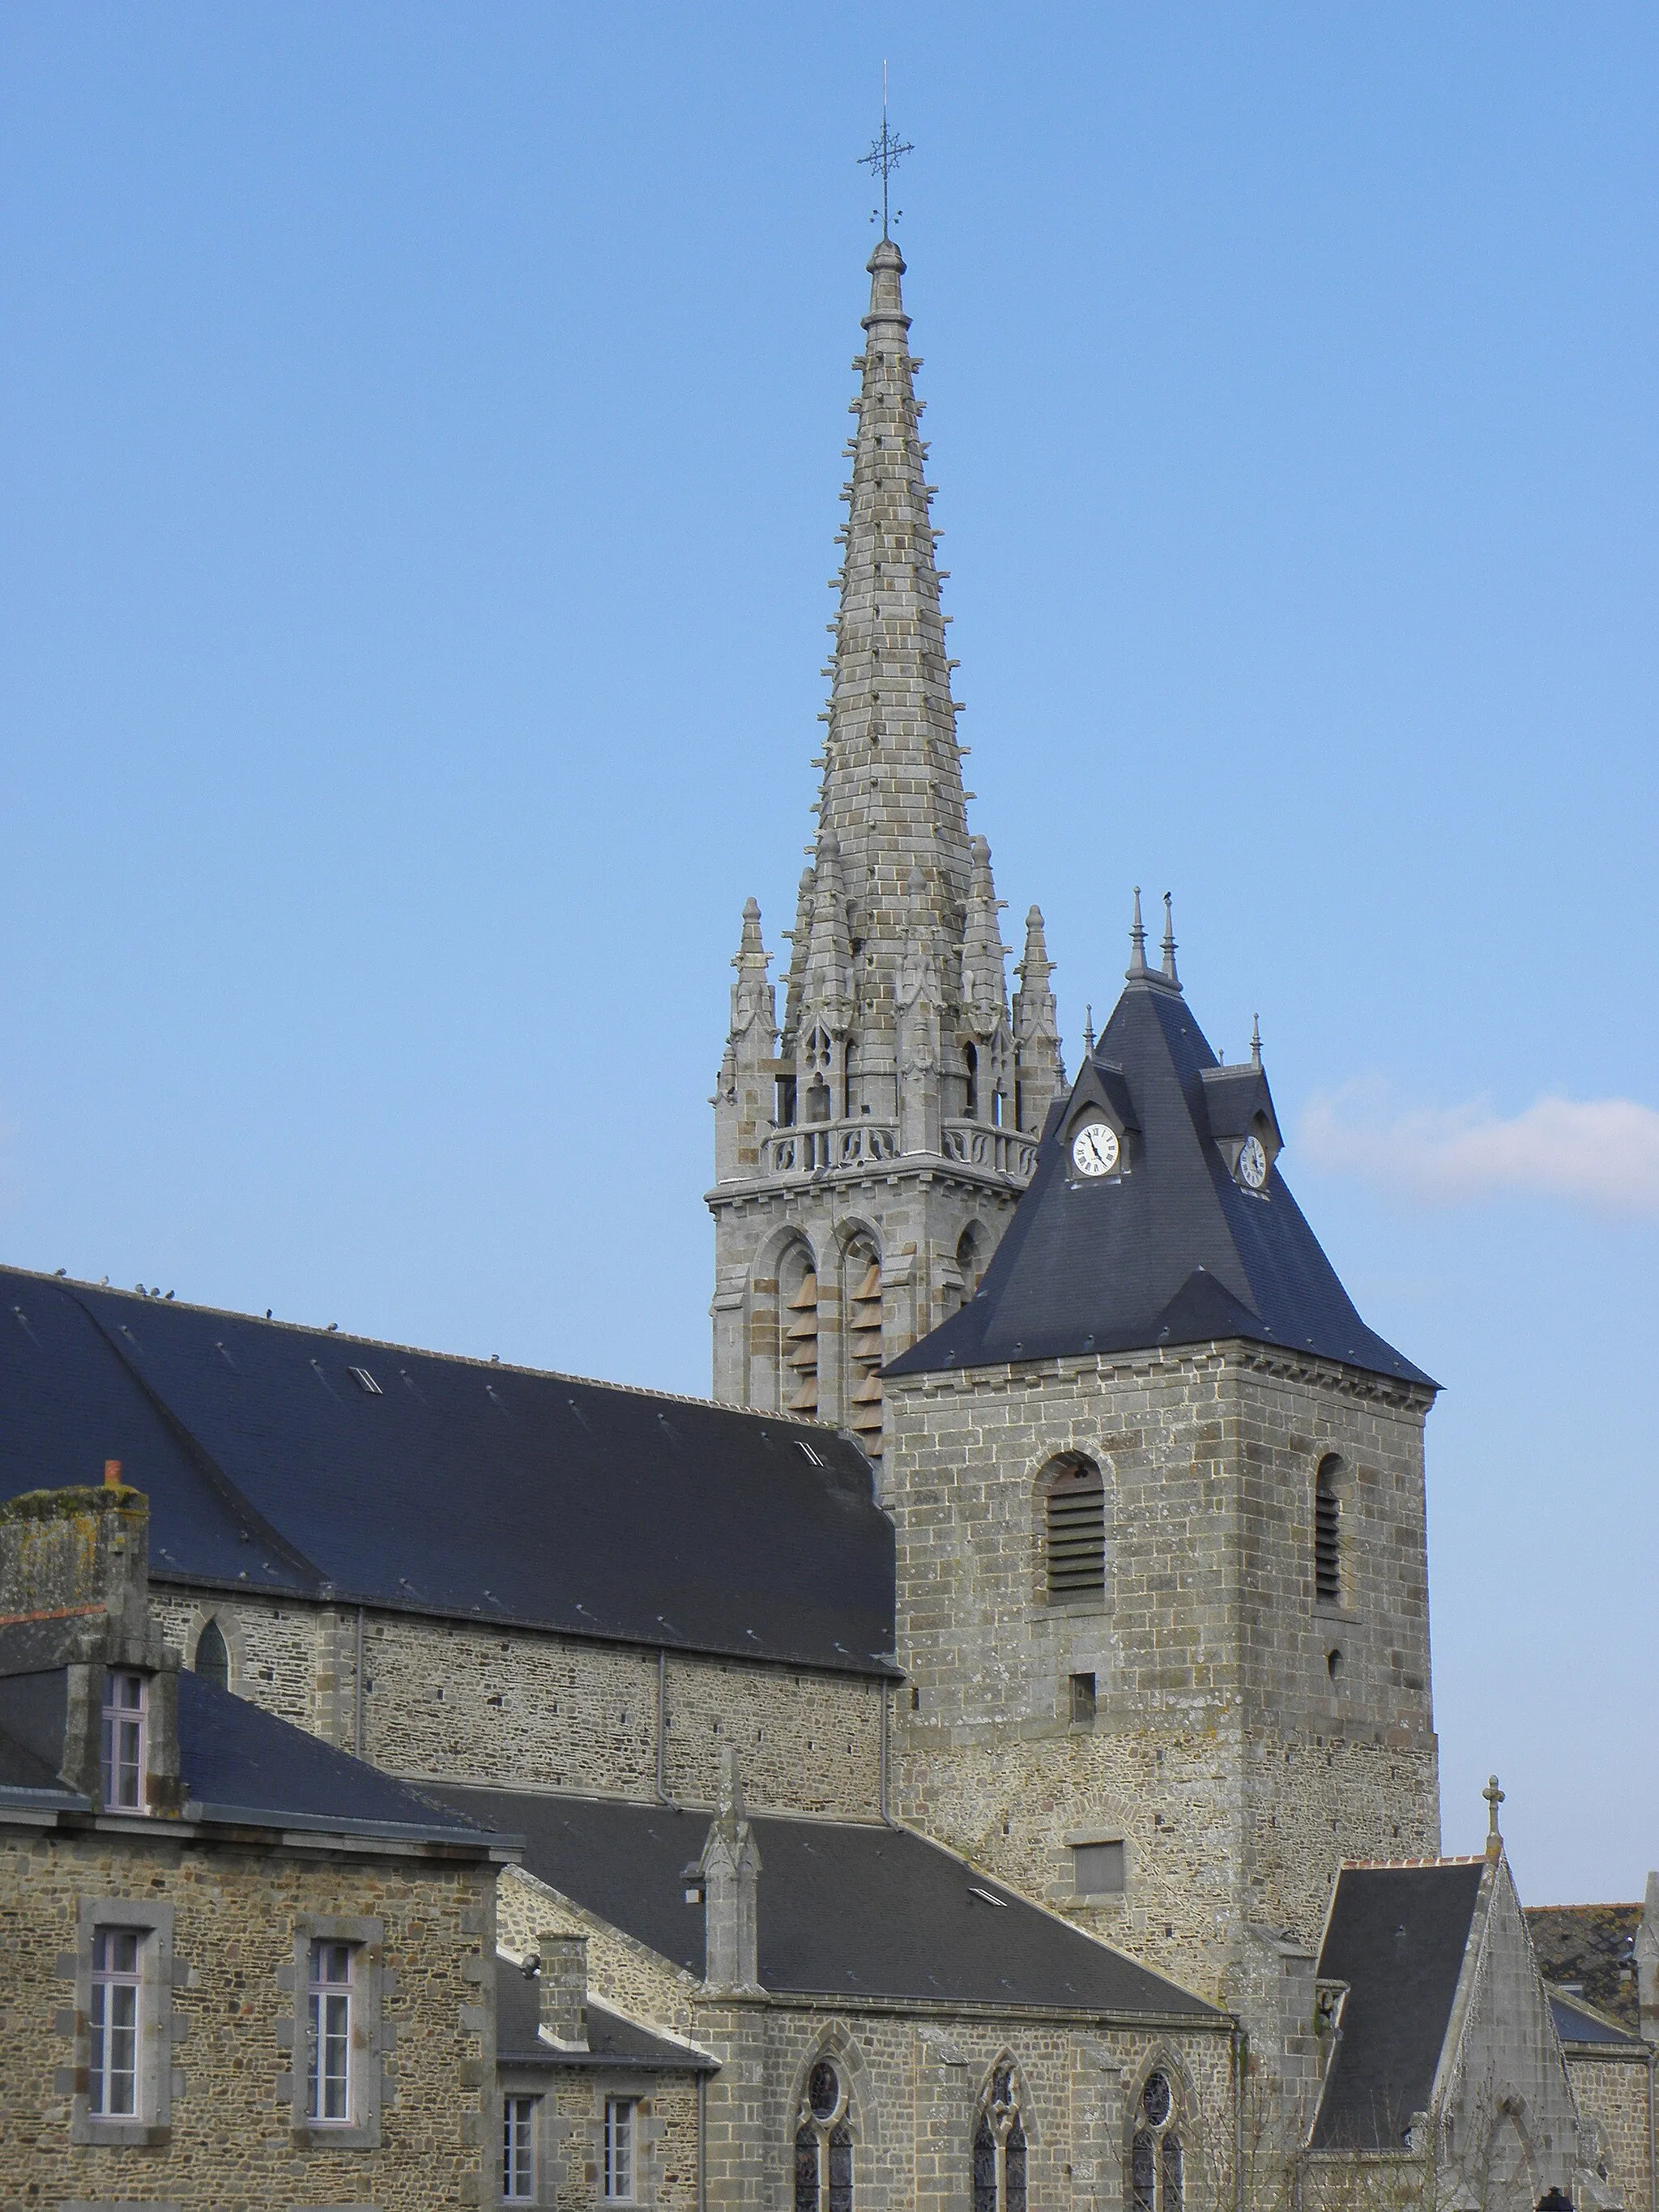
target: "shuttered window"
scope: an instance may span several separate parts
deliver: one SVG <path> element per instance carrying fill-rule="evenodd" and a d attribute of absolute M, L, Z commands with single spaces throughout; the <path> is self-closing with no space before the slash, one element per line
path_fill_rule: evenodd
<path fill-rule="evenodd" d="M 1089 1461 L 1077 1458 L 1060 1462 L 1047 1482 L 1046 1502 L 1047 1586 L 1051 1601 L 1104 1593 L 1104 1492 L 1101 1474 Z"/>
<path fill-rule="evenodd" d="M 852 1284 L 848 1309 L 848 1423 L 868 1457 L 880 1457 L 883 1445 L 884 1390 L 879 1371 L 883 1356 L 883 1286 L 881 1268 L 872 1252 L 856 1247 L 848 1254 L 848 1280 Z"/>
<path fill-rule="evenodd" d="M 1316 1478 L 1315 1528 L 1316 1595 L 1321 1602 L 1340 1603 L 1342 1595 L 1341 1502 L 1339 1483 L 1341 1462 L 1333 1455 L 1321 1462 Z"/>

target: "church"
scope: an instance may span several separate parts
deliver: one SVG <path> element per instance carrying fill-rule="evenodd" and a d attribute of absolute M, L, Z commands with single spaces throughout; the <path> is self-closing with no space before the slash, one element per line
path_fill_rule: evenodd
<path fill-rule="evenodd" d="M 757 903 L 744 908 L 714 1101 L 713 1392 L 707 1401 L 413 1349 L 5 1268 L 0 1278 L 0 1892 L 13 1972 L 0 2081 L 0 2202 L 8 2206 L 646 2206 L 661 2212 L 1235 2212 L 1283 2205 L 1655 2211 L 1659 1877 L 1641 1905 L 1525 1911 L 1504 1849 L 1495 1780 L 1484 1854 L 1443 1858 L 1430 1666 L 1425 1437 L 1437 1382 L 1364 1322 L 1295 1201 L 1260 1039 L 1231 1062 L 1212 1049 L 1178 971 L 1173 914 L 1126 891 L 1123 986 L 1068 1077 L 1041 911 L 1029 911 L 1011 997 L 989 845 L 969 828 L 900 250 L 884 233 L 868 263 L 817 815 L 781 1004 Z"/>

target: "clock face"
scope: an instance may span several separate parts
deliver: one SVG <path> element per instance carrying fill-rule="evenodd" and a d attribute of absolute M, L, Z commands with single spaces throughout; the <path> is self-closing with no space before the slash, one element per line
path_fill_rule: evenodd
<path fill-rule="evenodd" d="M 1252 1191 L 1260 1191 L 1265 1184 L 1268 1164 L 1264 1149 L 1259 1139 L 1252 1133 L 1244 1142 L 1238 1158 L 1237 1170 L 1240 1180 Z"/>
<path fill-rule="evenodd" d="M 1117 1165 L 1120 1154 L 1119 1139 L 1110 1126 L 1103 1121 L 1087 1123 L 1073 1139 L 1072 1156 L 1075 1168 L 1083 1176 L 1096 1177 L 1109 1174 Z"/>

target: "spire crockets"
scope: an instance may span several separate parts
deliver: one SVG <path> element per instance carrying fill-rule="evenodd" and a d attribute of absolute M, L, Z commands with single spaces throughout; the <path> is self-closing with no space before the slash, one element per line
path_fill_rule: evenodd
<path fill-rule="evenodd" d="M 851 937 L 862 957 L 860 989 L 869 1072 L 893 1068 L 894 983 L 911 920 L 910 878 L 920 869 L 926 903 L 948 948 L 960 948 L 973 871 L 945 637 L 918 413 L 900 281 L 905 266 L 896 245 L 884 238 L 866 264 L 872 281 L 864 352 L 854 364 L 862 372 L 845 524 L 830 702 L 818 811 L 821 830 L 836 842 Z M 943 978 L 948 1000 L 957 999 L 958 972 Z"/>
<path fill-rule="evenodd" d="M 1020 984 L 1013 1000 L 1012 1026 L 1018 1070 L 1015 1121 L 1021 1129 L 1042 1133 L 1052 1100 L 1066 1085 L 1057 1006 L 1049 980 L 1054 968 L 1047 953 L 1043 915 L 1036 904 L 1028 911 L 1024 954 L 1016 970 Z"/>

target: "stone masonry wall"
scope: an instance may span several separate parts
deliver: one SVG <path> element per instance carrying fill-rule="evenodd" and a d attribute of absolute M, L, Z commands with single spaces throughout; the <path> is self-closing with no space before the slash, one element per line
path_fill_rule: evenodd
<path fill-rule="evenodd" d="M 1587 2130 L 1605 2156 L 1608 2180 L 1626 2212 L 1656 2212 L 1651 2189 L 1655 2150 L 1650 2136 L 1650 2052 L 1625 2051 L 1615 2057 L 1567 2057 L 1567 2069 L 1576 2103 Z"/>
<path fill-rule="evenodd" d="M 861 2212 L 972 2212 L 972 2140 L 979 2100 L 998 2060 L 1013 2060 L 1028 2146 L 1028 2203 L 1121 2212 L 1130 2126 L 1146 2074 L 1158 2063 L 1169 2074 L 1181 2107 L 1188 2212 L 1214 2212 L 1228 2201 L 1232 2142 L 1229 2037 L 1224 2030 L 1170 2033 L 1044 2020 L 792 2007 L 785 2001 L 754 2006 L 712 2000 L 698 2008 L 698 2037 L 724 2061 L 709 2084 L 706 2149 L 709 2204 L 725 2212 L 787 2212 L 793 2202 L 794 2133 L 807 2072 L 821 2054 L 839 2068 L 848 2087 L 854 2139 L 854 2201 Z"/>
<path fill-rule="evenodd" d="M 605 2101 L 611 2094 L 636 2094 L 635 2203 L 654 2212 L 694 2212 L 697 2201 L 696 2097 L 695 2076 L 655 2076 L 645 2094 L 638 2096 L 639 2077 L 586 2070 L 555 2076 L 544 2088 L 541 2076 L 525 2084 L 543 2091 L 549 2106 L 543 2125 L 553 2168 L 551 2187 L 544 2189 L 539 2201 L 558 2206 L 560 2212 L 586 2212 L 602 2197 Z"/>
<path fill-rule="evenodd" d="M 74 1837 L 15 1831 L 0 1836 L 0 1947 L 6 1959 L 6 2033 L 0 2039 L 0 2172 L 6 2203 L 161 2201 L 204 2212 L 235 2204 L 369 2203 L 382 2212 L 420 2212 L 495 2202 L 486 2178 L 494 2172 L 493 2007 L 483 2002 L 495 1944 L 494 1867 L 411 1858 L 341 1858 L 178 1840 L 158 1825 L 155 1838 L 94 1832 Z M 74 1966 L 80 1905 L 106 1898 L 173 1905 L 173 2071 L 170 2140 L 141 2148 L 70 2142 L 76 2028 Z M 374 1916 L 385 1923 L 383 2025 L 386 2089 L 378 2149 L 297 2149 L 278 2084 L 293 2063 L 295 1928 L 300 1915 Z"/>
<path fill-rule="evenodd" d="M 894 1810 L 1018 1885 L 1044 1897 L 1205 1994 L 1225 1997 L 1248 1924 L 1261 1923 L 1316 1940 L 1336 1863 L 1346 1856 L 1423 1856 L 1438 1848 L 1437 1782 L 1429 1697 L 1421 1431 L 1425 1395 L 1397 1393 L 1346 1370 L 1223 1346 L 1040 1364 L 891 1382 L 882 1497 L 897 1528 L 899 1655 L 915 1699 L 895 1731 Z M 1061 1452 L 1085 1453 L 1105 1480 L 1107 1583 L 1103 1598 L 1048 1602 L 1043 1542 L 1045 1472 Z M 1345 1497 L 1343 1604 L 1321 1607 L 1313 1577 L 1314 1486 L 1321 1459 L 1340 1455 Z M 1068 1834 L 1126 1840 L 1127 1893 L 1109 1905 L 1075 1899 Z M 1070 1676 L 1094 1677 L 1093 1719 L 1071 1720 Z"/>
<path fill-rule="evenodd" d="M 657 1652 L 517 1629 L 493 1630 L 410 1614 L 366 1613 L 362 1754 L 387 1771 L 415 1778 L 569 1789 L 653 1801 L 656 1798 L 659 1668 Z M 881 1691 L 876 1681 L 670 1652 L 664 1674 L 664 1782 L 670 1797 L 700 1805 L 716 1802 L 721 1743 L 738 1742 L 749 1799 L 758 1808 L 875 1818 L 880 1804 Z M 204 1621 L 216 1619 L 231 1650 L 233 1690 L 267 1710 L 351 1750 L 356 1724 L 356 1620 L 353 1609 L 163 1591 L 155 1603 L 169 1643 L 189 1664 Z"/>

